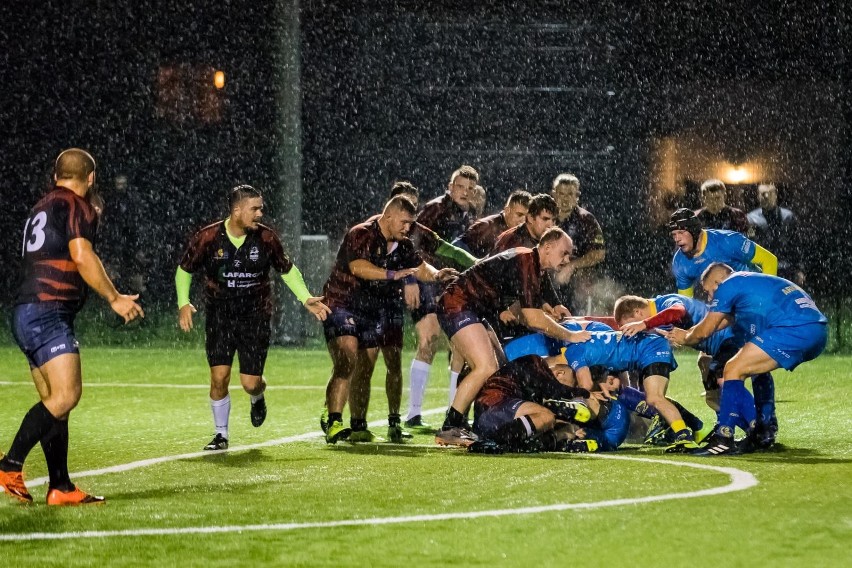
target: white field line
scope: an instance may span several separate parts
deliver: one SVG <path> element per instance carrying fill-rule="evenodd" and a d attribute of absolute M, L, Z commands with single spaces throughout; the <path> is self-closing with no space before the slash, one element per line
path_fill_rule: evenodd
<path fill-rule="evenodd" d="M 145 383 L 97 383 L 85 382 L 84 389 L 104 387 L 113 388 L 138 388 L 177 389 L 190 389 L 209 390 L 209 383 L 205 384 L 167 384 Z M 327 385 L 267 385 L 266 390 L 325 390 Z M 32 386 L 32 381 L 0 381 L 0 386 Z M 427 387 L 426 391 L 446 391 L 448 387 Z M 385 391 L 385 386 L 377 387 L 371 387 L 371 391 Z M 239 383 L 235 386 L 239 390 Z"/>
<path fill-rule="evenodd" d="M 696 463 L 600 454 L 588 454 L 581 457 L 639 462 L 698 469 L 726 474 L 731 479 L 727 485 L 703 490 L 630 498 L 580 503 L 562 503 L 540 506 L 465 512 L 325 521 L 302 523 L 267 523 L 263 524 L 168 528 L 146 528 L 122 530 L 24 533 L 0 535 L 0 541 L 67 540 L 71 539 L 208 534 L 259 531 L 287 531 L 317 528 L 373 526 L 524 515 L 528 515 L 571 510 L 584 510 L 710 496 L 745 490 L 758 484 L 757 479 L 750 473 L 737 469 Z M 319 433 L 309 433 L 257 444 L 242 446 L 219 452 L 200 452 L 141 461 L 114 467 L 72 474 L 77 477 L 123 471 L 169 461 L 191 458 L 230 451 L 236 451 L 274 445 L 318 437 Z M 431 409 L 423 414 L 441 413 L 444 409 Z M 44 483 L 47 479 L 41 478 L 32 481 Z M 577 456 L 566 456 L 566 459 L 577 459 Z M 425 446 L 433 449 L 437 446 Z"/>

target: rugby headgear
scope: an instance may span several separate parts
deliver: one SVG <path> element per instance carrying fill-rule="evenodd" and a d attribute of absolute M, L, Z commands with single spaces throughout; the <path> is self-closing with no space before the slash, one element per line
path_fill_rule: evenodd
<path fill-rule="evenodd" d="M 692 210 L 685 208 L 678 208 L 671 216 L 667 225 L 668 231 L 683 230 L 688 231 L 694 239 L 694 245 L 697 245 L 701 232 L 703 228 L 700 220 Z"/>

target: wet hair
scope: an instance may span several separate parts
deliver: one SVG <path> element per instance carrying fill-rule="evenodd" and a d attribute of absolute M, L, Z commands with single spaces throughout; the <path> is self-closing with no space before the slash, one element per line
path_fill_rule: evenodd
<path fill-rule="evenodd" d="M 649 302 L 647 299 L 633 295 L 625 295 L 617 299 L 615 303 L 613 316 L 617 324 L 621 325 L 622 320 L 631 315 L 635 310 L 645 308 L 649 306 Z"/>
<path fill-rule="evenodd" d="M 579 187 L 580 183 L 578 178 L 574 175 L 569 173 L 563 173 L 555 177 L 552 184 L 552 188 L 555 189 L 559 185 L 564 184 L 568 184 L 574 186 Z"/>
<path fill-rule="evenodd" d="M 402 211 L 411 215 L 416 215 L 416 208 L 411 200 L 406 196 L 402 194 L 393 197 L 386 203 L 382 213 L 386 213 L 390 210 L 393 211 Z"/>
<path fill-rule="evenodd" d="M 725 271 L 727 275 L 731 275 L 734 271 L 732 267 L 725 263 L 721 262 L 713 262 L 703 271 L 701 275 L 700 282 L 703 285 L 709 277 L 712 272 L 717 269 L 720 269 Z"/>
<path fill-rule="evenodd" d="M 572 240 L 570 238 L 564 230 L 559 227 L 550 227 L 544 231 L 538 243 L 538 246 L 541 247 L 548 243 L 557 241 L 563 237 L 568 238 L 570 242 Z"/>
<path fill-rule="evenodd" d="M 228 204 L 229 210 L 233 210 L 239 202 L 240 203 L 243 199 L 250 198 L 255 198 L 262 197 L 262 192 L 252 186 L 243 184 L 245 185 L 239 185 L 230 190 L 228 197 Z"/>
<path fill-rule="evenodd" d="M 702 183 L 700 190 L 702 196 L 709 191 L 715 191 L 720 190 L 724 192 L 726 191 L 726 186 L 721 180 L 717 179 L 709 179 Z"/>
<path fill-rule="evenodd" d="M 409 195 L 419 199 L 419 192 L 418 188 L 408 181 L 399 180 L 395 181 L 390 191 L 390 198 L 399 195 Z"/>
<path fill-rule="evenodd" d="M 86 151 L 78 148 L 71 148 L 65 150 L 59 154 L 55 162 L 54 173 L 57 180 L 67 180 L 86 181 L 90 173 L 94 172 L 96 168 L 96 162 L 92 155 Z"/>
<path fill-rule="evenodd" d="M 463 165 L 458 169 L 453 172 L 450 177 L 450 183 L 453 183 L 456 178 L 460 176 L 473 181 L 478 184 L 480 179 L 478 171 L 471 166 L 467 165 Z"/>
<path fill-rule="evenodd" d="M 531 217 L 537 217 L 544 211 L 551 213 L 554 217 L 558 216 L 559 211 L 558 206 L 554 198 L 548 194 L 538 194 L 530 198 L 527 214 Z"/>
<path fill-rule="evenodd" d="M 515 189 L 509 196 L 507 200 L 506 205 L 508 207 L 515 205 L 520 205 L 528 209 L 532 195 L 527 191 L 523 189 Z"/>

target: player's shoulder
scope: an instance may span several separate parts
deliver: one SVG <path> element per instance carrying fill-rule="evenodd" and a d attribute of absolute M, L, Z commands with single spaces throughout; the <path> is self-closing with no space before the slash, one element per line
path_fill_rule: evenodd
<path fill-rule="evenodd" d="M 263 241 L 270 240 L 280 240 L 278 233 L 275 229 L 267 225 L 261 224 L 259 222 L 258 226 L 257 233 Z"/>
<path fill-rule="evenodd" d="M 580 219 L 588 222 L 591 221 L 597 222 L 596 218 L 593 213 L 589 210 L 583 207 L 577 206 L 576 210 L 577 214 Z"/>

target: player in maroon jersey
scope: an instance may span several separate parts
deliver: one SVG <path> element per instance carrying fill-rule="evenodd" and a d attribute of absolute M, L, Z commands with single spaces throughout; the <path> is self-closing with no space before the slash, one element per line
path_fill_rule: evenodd
<path fill-rule="evenodd" d="M 81 399 L 82 377 L 78 344 L 74 331 L 74 318 L 87 297 L 87 284 L 108 301 L 111 308 L 127 322 L 145 315 L 135 295 L 123 295 L 116 291 L 93 247 L 98 219 L 92 200 L 96 164 L 94 158 L 84 150 L 74 148 L 63 151 L 57 158 L 54 175 L 56 186 L 34 206 L 25 225 L 22 249 L 23 261 L 23 278 L 16 294 L 13 322 L 13 336 L 28 360 L 33 380 L 41 399 L 25 416 L 8 453 L 0 462 L 0 490 L 24 502 L 31 502 L 32 498 L 24 483 L 22 472 L 24 461 L 36 443 L 41 443 L 47 463 L 49 476 L 47 505 L 70 505 L 102 503 L 105 498 L 89 495 L 76 487 L 70 480 L 67 463 L 69 414 Z"/>
<path fill-rule="evenodd" d="M 483 218 L 476 221 L 460 236 L 452 243 L 467 250 L 476 257 L 481 258 L 487 257 L 493 249 L 498 237 L 504 232 L 517 226 L 525 221 L 531 196 L 527 191 L 518 189 L 512 192 L 509 196 L 503 209 L 498 213 Z"/>
<path fill-rule="evenodd" d="M 526 326 L 549 336 L 569 342 L 586 341 L 590 336 L 588 332 L 570 332 L 550 318 L 541 308 L 543 304 L 541 280 L 546 271 L 556 271 L 568 263 L 571 250 L 570 238 L 560 229 L 553 227 L 544 232 L 539 242 L 533 249 L 515 248 L 485 259 L 463 273 L 456 282 L 450 284 L 440 298 L 438 314 L 442 329 L 450 339 L 454 350 L 459 352 L 471 368 L 471 372 L 459 386 L 442 428 L 436 437 L 438 444 L 469 445 L 476 437 L 464 428 L 466 412 L 488 376 L 494 373 L 505 357 L 492 331 L 487 328 L 487 321 L 518 301 L 522 320 Z"/>
<path fill-rule="evenodd" d="M 273 309 L 269 269 L 273 268 L 282 274 L 283 280 L 309 312 L 322 321 L 330 311 L 320 297 L 315 297 L 308 291 L 300 271 L 288 258 L 276 233 L 270 228 L 260 223 L 263 213 L 263 197 L 260 191 L 248 185 L 240 185 L 231 190 L 229 197 L 230 217 L 202 229 L 193 236 L 181 260 L 175 277 L 178 300 L 180 326 L 185 331 L 192 329 L 195 310 L 189 299 L 191 274 L 198 271 L 204 274 L 204 296 L 206 308 L 206 348 L 211 380 L 210 401 L 216 432 L 212 441 L 204 447 L 205 451 L 227 449 L 229 442 L 228 430 L 231 401 L 228 391 L 234 354 L 239 353 L 241 385 L 251 398 L 250 418 L 253 426 L 258 427 L 265 421 L 267 410 L 264 395 L 266 384 L 263 373 L 271 335 L 270 321 Z"/>
<path fill-rule="evenodd" d="M 407 235 L 414 221 L 415 207 L 407 197 L 398 194 L 387 202 L 380 217 L 355 226 L 348 231 L 339 249 L 335 263 L 324 288 L 324 296 L 333 313 L 324 323 L 325 337 L 333 365 L 332 376 L 326 390 L 328 421 L 326 428 L 326 442 L 335 443 L 349 435 L 352 430 L 343 427 L 342 412 L 348 398 L 350 382 L 358 362 L 359 342 L 368 342 L 376 331 L 375 313 L 362 303 L 380 292 L 379 288 L 392 286 L 410 276 L 424 282 L 444 281 L 458 274 L 452 269 L 437 270 L 423 260 Z M 369 287 L 374 294 L 365 293 Z"/>

